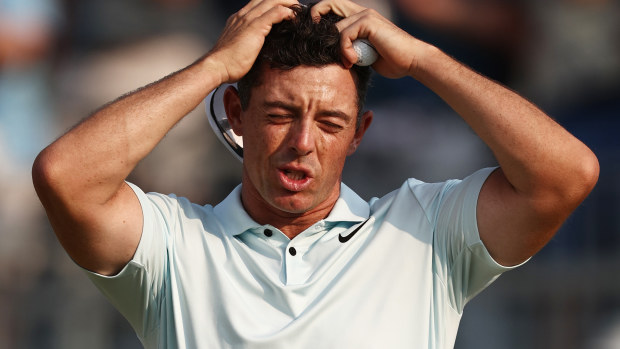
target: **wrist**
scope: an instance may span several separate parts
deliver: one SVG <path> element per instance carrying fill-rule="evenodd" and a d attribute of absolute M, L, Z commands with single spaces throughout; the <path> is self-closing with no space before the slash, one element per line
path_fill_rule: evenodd
<path fill-rule="evenodd" d="M 209 53 L 201 58 L 199 61 L 201 72 L 201 76 L 204 76 L 206 80 L 202 80 L 206 83 L 215 87 L 219 86 L 224 83 L 230 81 L 226 65 L 219 60 L 213 54 Z"/>
<path fill-rule="evenodd" d="M 409 71 L 409 75 L 415 79 L 422 82 L 425 76 L 434 69 L 434 65 L 446 55 L 439 49 L 435 46 L 422 41 L 417 42 L 418 47 L 415 49 L 416 54 L 413 58 Z"/>

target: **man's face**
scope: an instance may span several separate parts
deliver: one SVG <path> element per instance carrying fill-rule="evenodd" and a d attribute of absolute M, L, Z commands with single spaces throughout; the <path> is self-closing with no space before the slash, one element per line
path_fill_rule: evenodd
<path fill-rule="evenodd" d="M 246 209 L 267 209 L 276 214 L 290 216 L 305 214 L 314 210 L 331 209 L 339 195 L 341 173 L 347 156 L 354 152 L 372 118 L 370 113 L 365 114 L 360 126 L 356 131 L 357 103 L 356 87 L 351 72 L 337 64 L 320 67 L 300 66 L 288 71 L 264 68 L 260 85 L 253 88 L 249 104 L 245 111 L 237 109 L 240 116 L 237 122 L 231 119 L 231 123 L 235 132 L 243 136 L 244 151 L 243 200 Z"/>

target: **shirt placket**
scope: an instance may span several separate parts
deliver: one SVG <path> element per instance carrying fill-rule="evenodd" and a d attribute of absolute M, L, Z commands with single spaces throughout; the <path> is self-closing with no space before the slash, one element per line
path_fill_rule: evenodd
<path fill-rule="evenodd" d="M 312 244 L 319 236 L 316 234 L 321 232 L 325 227 L 324 222 L 319 222 L 314 225 L 289 242 L 285 248 L 284 253 L 284 258 L 285 262 L 283 266 L 285 268 L 284 272 L 286 276 L 286 282 L 288 285 L 301 284 L 305 283 L 313 271 L 314 266 L 309 264 L 306 258 L 304 258 L 305 254 L 309 252 L 309 248 Z"/>

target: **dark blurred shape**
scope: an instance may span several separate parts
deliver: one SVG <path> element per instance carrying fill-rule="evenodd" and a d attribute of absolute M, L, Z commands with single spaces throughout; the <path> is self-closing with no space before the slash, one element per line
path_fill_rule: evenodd
<path fill-rule="evenodd" d="M 50 79 L 50 66 L 57 30 L 62 18 L 54 0 L 1 0 L 0 5 L 0 241 L 0 348 L 15 348 L 28 336 L 34 324 L 24 316 L 23 309 L 29 301 L 25 295 L 29 293 L 38 278 L 47 267 L 47 241 L 41 238 L 46 232 L 42 212 L 30 180 L 30 167 L 36 155 L 56 134 Z"/>
<path fill-rule="evenodd" d="M 496 80 L 506 83 L 511 76 L 514 63 L 521 56 L 527 23 L 526 9 L 523 1 L 487 0 L 443 0 L 439 1 L 417 0 L 395 0 L 399 22 L 414 35 L 425 41 L 431 42 L 447 52 L 455 56 L 478 71 Z"/>

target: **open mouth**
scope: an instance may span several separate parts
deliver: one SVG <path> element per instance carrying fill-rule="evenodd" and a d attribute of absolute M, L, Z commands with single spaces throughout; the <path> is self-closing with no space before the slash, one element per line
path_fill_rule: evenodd
<path fill-rule="evenodd" d="M 284 172 L 285 176 L 292 180 L 294 180 L 296 181 L 305 179 L 307 177 L 306 173 L 302 171 L 284 170 L 283 169 L 283 174 Z"/>
<path fill-rule="evenodd" d="M 308 172 L 300 170 L 290 169 L 279 169 L 279 177 L 281 185 L 287 190 L 297 192 L 304 190 L 309 186 L 311 182 L 311 178 Z"/>

